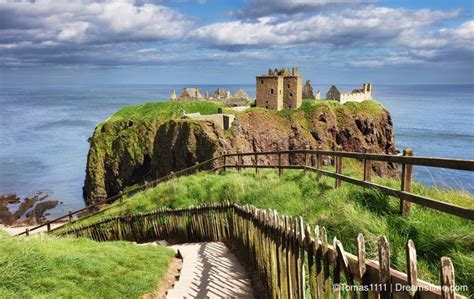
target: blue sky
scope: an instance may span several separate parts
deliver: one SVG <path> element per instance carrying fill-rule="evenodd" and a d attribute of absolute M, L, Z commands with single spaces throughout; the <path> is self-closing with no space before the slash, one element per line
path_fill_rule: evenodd
<path fill-rule="evenodd" d="M 474 38 L 473 1 L 444 1 L 276 0 L 241 0 L 237 1 L 199 0 L 117 0 L 111 1 L 75 0 L 47 0 L 25 1 L 0 0 L 0 84 L 80 84 L 103 83 L 132 84 L 136 83 L 159 84 L 187 83 L 212 84 L 252 84 L 257 74 L 264 73 L 269 67 L 298 66 L 303 77 L 322 84 L 343 83 L 355 84 L 368 81 L 378 84 L 395 84 L 474 83 Z"/>

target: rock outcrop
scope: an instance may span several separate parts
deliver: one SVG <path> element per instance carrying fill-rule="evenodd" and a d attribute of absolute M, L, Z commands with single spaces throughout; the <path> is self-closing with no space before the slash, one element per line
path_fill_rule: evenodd
<path fill-rule="evenodd" d="M 392 121 L 389 112 L 375 102 L 370 101 L 348 105 L 335 105 L 322 101 L 305 103 L 301 109 L 285 113 L 260 109 L 251 109 L 243 113 L 238 113 L 232 127 L 225 131 L 210 121 L 180 120 L 172 118 L 166 120 L 151 118 L 110 120 L 98 126 L 91 139 L 91 145 L 88 157 L 84 193 L 86 203 L 90 204 L 102 198 L 114 195 L 128 186 L 156 179 L 173 171 L 175 172 L 221 154 L 226 151 L 263 151 L 281 149 L 300 149 L 308 146 L 312 148 L 333 149 L 336 145 L 347 151 L 383 153 L 390 154 L 396 153 Z M 394 166 L 374 164 L 373 168 L 379 175 L 390 174 L 396 171 Z M 302 162 L 302 155 L 293 155 L 286 158 L 284 163 Z M 260 163 L 277 163 L 277 156 L 258 159 Z M 245 163 L 252 163 L 252 156 L 244 159 Z"/>

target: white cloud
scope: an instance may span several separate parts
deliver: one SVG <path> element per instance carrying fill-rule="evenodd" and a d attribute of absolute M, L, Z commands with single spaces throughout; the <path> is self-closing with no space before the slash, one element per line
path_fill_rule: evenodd
<path fill-rule="evenodd" d="M 450 11 L 446 12 L 426 10 L 411 10 L 380 7 L 371 7 L 366 9 L 356 10 L 344 10 L 337 14 L 333 13 L 325 15 L 321 14 L 305 19 L 293 19 L 280 21 L 277 17 L 263 17 L 251 22 L 242 20 L 230 22 L 217 23 L 199 28 L 190 33 L 190 36 L 215 46 L 225 48 L 225 47 L 234 48 L 246 46 L 291 46 L 308 43 L 316 43 L 324 45 L 341 46 L 349 46 L 353 45 L 364 46 L 376 45 L 382 42 L 393 41 L 403 35 L 407 35 L 411 32 L 416 32 L 438 21 L 456 17 L 460 11 Z"/>
<path fill-rule="evenodd" d="M 74 1 L 58 0 L 16 1 L 0 0 L 0 17 L 4 17 L 0 30 L 0 43 L 5 40 L 22 39 L 30 40 L 35 42 L 50 41 L 77 43 L 101 43 L 135 41 L 156 41 L 181 38 L 193 24 L 188 18 L 180 13 L 161 5 L 149 4 L 138 5 L 133 1 L 122 0 L 99 2 L 84 0 Z"/>

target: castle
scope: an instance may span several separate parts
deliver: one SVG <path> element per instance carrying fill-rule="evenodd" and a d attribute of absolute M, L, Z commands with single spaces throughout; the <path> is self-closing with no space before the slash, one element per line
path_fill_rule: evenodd
<path fill-rule="evenodd" d="M 274 69 L 276 70 L 269 69 L 267 75 L 256 76 L 256 106 L 262 108 L 278 110 L 287 109 L 296 109 L 300 107 L 302 103 L 302 79 L 299 75 L 297 67 L 293 67 L 291 74 L 289 68 L 283 68 L 280 70 Z"/>
<path fill-rule="evenodd" d="M 362 89 L 355 89 L 351 92 L 340 92 L 337 87 L 333 85 L 329 90 L 326 95 L 326 100 L 334 100 L 338 101 L 342 104 L 351 101 L 357 102 L 361 102 L 367 100 L 372 100 L 372 85 L 369 83 L 364 83 Z"/>

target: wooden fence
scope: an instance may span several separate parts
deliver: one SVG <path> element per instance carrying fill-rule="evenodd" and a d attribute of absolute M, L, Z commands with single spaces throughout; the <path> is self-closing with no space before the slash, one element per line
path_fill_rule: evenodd
<path fill-rule="evenodd" d="M 341 187 L 341 181 L 368 188 L 372 188 L 400 199 L 400 211 L 402 215 L 409 212 L 411 203 L 415 203 L 420 205 L 467 219 L 474 220 L 474 210 L 412 193 L 412 169 L 413 165 L 461 170 L 474 171 L 474 161 L 467 160 L 421 157 L 414 157 L 412 149 L 405 149 L 403 156 L 338 151 L 314 150 L 308 148 L 299 150 L 284 150 L 260 152 L 228 153 L 215 157 L 174 173 L 169 174 L 156 180 L 131 189 L 127 191 L 102 200 L 86 207 L 46 222 L 31 229 L 27 229 L 18 235 L 27 235 L 32 231 L 46 226 L 49 232 L 52 223 L 67 220 L 74 223 L 73 216 L 85 212 L 92 211 L 99 206 L 121 199 L 125 196 L 148 189 L 176 177 L 195 173 L 201 171 L 225 170 L 229 168 L 235 168 L 239 170 L 246 168 L 255 168 L 256 172 L 263 168 L 278 169 L 280 176 L 284 169 L 302 169 L 315 172 L 335 179 L 335 188 Z M 400 190 L 381 185 L 371 182 L 371 165 L 374 161 L 400 164 L 402 166 Z M 364 167 L 362 180 L 343 175 L 343 158 L 350 158 L 362 161 Z M 288 158 L 292 155 L 304 155 L 303 164 L 293 165 L 289 163 L 283 163 L 283 158 L 286 154 Z M 258 163 L 259 156 L 277 156 L 278 165 L 262 165 Z M 331 157 L 335 160 L 336 172 L 331 172 L 322 168 L 325 157 Z M 101 209 L 93 213 L 89 213 L 88 217 L 106 210 Z M 251 164 L 245 164 L 245 160 L 252 162 Z M 235 163 L 228 163 L 233 158 Z"/>
<path fill-rule="evenodd" d="M 474 220 L 474 210 L 416 194 L 412 192 L 412 172 L 413 165 L 468 171 L 474 171 L 474 160 L 465 160 L 423 157 L 415 157 L 411 149 L 407 148 L 403 152 L 403 156 L 379 154 L 304 149 L 300 150 L 287 150 L 263 152 L 229 153 L 222 156 L 222 165 L 218 169 L 234 168 L 238 170 L 246 168 L 254 168 L 257 173 L 260 168 L 278 169 L 280 176 L 284 169 L 302 169 L 315 172 L 335 179 L 335 188 L 339 188 L 342 181 L 363 187 L 376 189 L 383 193 L 400 199 L 400 215 L 409 214 L 411 203 L 413 203 L 470 220 Z M 371 165 L 373 161 L 380 162 L 393 163 L 401 165 L 400 190 L 371 182 L 372 172 Z M 343 158 L 357 159 L 363 163 L 363 180 L 341 174 L 343 170 Z M 263 165 L 258 163 L 259 156 L 277 156 L 277 164 L 269 164 Z M 335 165 L 335 172 L 328 171 L 323 168 L 324 157 L 332 157 Z M 292 164 L 290 156 L 302 155 L 301 164 Z M 287 160 L 284 164 L 283 156 L 287 156 Z M 230 159 L 234 159 L 233 163 L 229 163 Z M 247 165 L 244 160 L 249 161 Z"/>
<path fill-rule="evenodd" d="M 336 237 L 330 242 L 325 228 L 304 224 L 301 216 L 296 218 L 280 215 L 274 210 L 263 210 L 250 206 L 243 206 L 227 203 L 179 209 L 162 209 L 152 212 L 141 214 L 111 217 L 87 226 L 81 226 L 55 233 L 60 236 L 87 237 L 97 241 L 124 240 L 142 242 L 164 239 L 179 242 L 221 241 L 226 243 L 244 263 L 253 267 L 263 285 L 266 293 L 257 295 L 262 298 L 266 297 L 277 298 L 338 298 L 342 297 L 355 298 L 466 298 L 456 293 L 453 265 L 448 257 L 442 257 L 440 261 L 440 285 L 436 286 L 417 278 L 417 265 L 415 244 L 409 239 L 406 248 L 407 269 L 405 273 L 392 269 L 390 263 L 390 250 L 388 240 L 382 235 L 378 241 L 378 261 L 366 259 L 364 238 L 361 233 L 355 240 L 358 249 L 356 254 L 346 253 L 342 244 Z"/>

